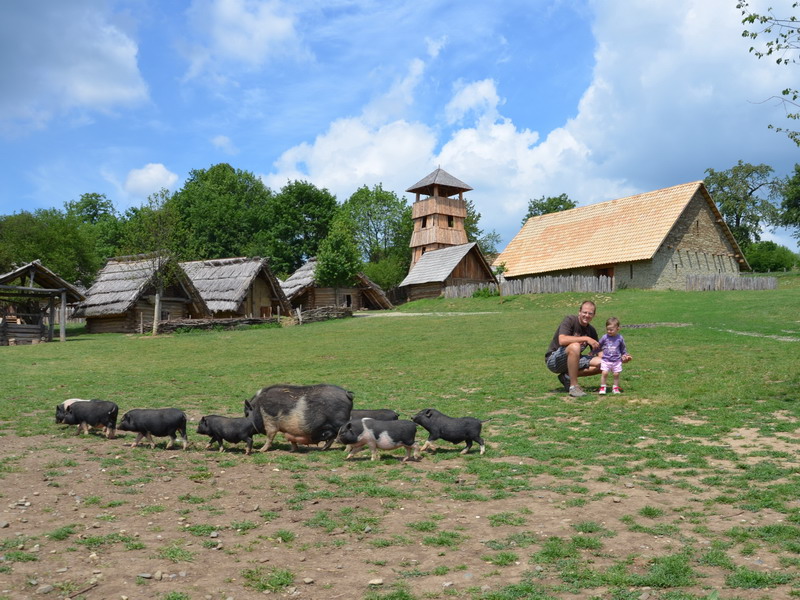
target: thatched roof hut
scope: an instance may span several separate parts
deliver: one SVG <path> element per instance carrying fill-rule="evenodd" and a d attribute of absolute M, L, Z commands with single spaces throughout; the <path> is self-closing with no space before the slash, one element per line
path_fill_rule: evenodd
<path fill-rule="evenodd" d="M 157 320 L 178 320 L 186 318 L 199 318 L 210 316 L 209 310 L 196 287 L 180 265 L 162 260 L 155 254 L 110 258 L 99 273 L 95 282 L 87 292 L 85 301 L 78 305 L 73 316 L 86 318 L 87 329 L 90 333 L 113 332 L 130 333 L 147 331 L 151 328 L 154 316 L 157 276 L 164 275 L 170 270 L 174 276 L 163 291 L 161 302 L 161 313 Z"/>
<path fill-rule="evenodd" d="M 269 267 L 267 259 L 258 257 L 250 258 L 232 258 L 185 262 L 180 264 L 199 292 L 213 316 L 219 318 L 234 317 L 267 318 L 277 314 L 290 314 L 291 306 L 278 280 Z"/>
<path fill-rule="evenodd" d="M 292 307 L 307 310 L 328 306 L 335 306 L 351 308 L 355 310 L 364 309 L 390 309 L 394 307 L 381 288 L 362 273 L 356 274 L 357 284 L 350 287 L 332 288 L 318 286 L 315 275 L 317 263 L 317 258 L 311 258 L 282 283 L 281 285 Z"/>
<path fill-rule="evenodd" d="M 472 242 L 428 252 L 414 265 L 399 287 L 405 288 L 409 301 L 424 298 L 436 298 L 443 294 L 445 287 L 449 286 L 476 283 L 498 283 L 495 276 L 476 243 Z"/>
<path fill-rule="evenodd" d="M 52 341 L 56 316 L 56 307 L 58 306 L 61 341 L 65 341 L 65 325 L 67 318 L 67 305 L 84 300 L 85 296 L 78 288 L 69 283 L 40 263 L 39 259 L 0 275 L 0 345 L 9 345 L 13 339 L 15 344 L 37 342 L 41 340 Z"/>

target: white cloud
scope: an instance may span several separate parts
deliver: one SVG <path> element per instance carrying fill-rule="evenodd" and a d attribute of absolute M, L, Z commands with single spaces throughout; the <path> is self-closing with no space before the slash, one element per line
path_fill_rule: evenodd
<path fill-rule="evenodd" d="M 172 188 L 178 180 L 178 176 L 170 171 L 162 163 L 149 163 L 140 169 L 132 169 L 128 174 L 124 185 L 124 189 L 126 193 L 133 197 L 144 199 L 150 195 L 159 191 L 163 188 L 168 189 Z"/>
<path fill-rule="evenodd" d="M 4 83 L 0 101 L 0 130 L 7 135 L 17 135 L 31 130 L 44 128 L 55 117 L 82 110 L 108 112 L 117 108 L 137 105 L 148 99 L 148 90 L 139 70 L 137 60 L 138 47 L 135 41 L 114 23 L 105 3 L 95 0 L 77 0 L 73 2 L 48 3 L 45 11 L 29 3 L 3 3 L 0 13 L 0 55 L 7 58 L 0 62 L 0 78 Z M 75 123 L 87 122 L 86 116 L 76 115 Z"/>
<path fill-rule="evenodd" d="M 478 114 L 483 119 L 494 121 L 498 116 L 497 108 L 502 103 L 497 93 L 495 81 L 488 79 L 463 85 L 459 82 L 457 91 L 445 108 L 446 119 L 449 124 L 457 123 L 472 113 Z"/>
<path fill-rule="evenodd" d="M 217 148 L 221 150 L 225 153 L 231 155 L 235 155 L 239 153 L 238 149 L 229 137 L 224 135 L 217 135 L 211 140 L 213 145 Z"/>
<path fill-rule="evenodd" d="M 225 66 L 240 65 L 249 68 L 257 68 L 276 56 L 283 56 L 308 58 L 308 51 L 302 43 L 295 26 L 295 19 L 290 5 L 278 1 L 240 0 L 194 0 L 189 11 L 190 19 L 198 35 L 198 39 L 189 51 L 190 68 L 187 74 L 188 79 L 204 74 L 215 76 L 223 72 Z"/>

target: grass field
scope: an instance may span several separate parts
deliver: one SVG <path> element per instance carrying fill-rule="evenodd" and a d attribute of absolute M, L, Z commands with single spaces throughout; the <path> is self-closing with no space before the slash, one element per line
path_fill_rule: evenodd
<path fill-rule="evenodd" d="M 509 598 L 653 598 L 770 598 L 800 596 L 800 409 L 800 277 L 786 275 L 777 291 L 696 293 L 629 290 L 589 297 L 599 305 L 594 325 L 601 331 L 607 316 L 618 316 L 633 361 L 622 372 L 622 396 L 596 396 L 597 378 L 582 381 L 590 395 L 580 400 L 567 398 L 543 363 L 543 354 L 561 317 L 576 311 L 583 295 L 569 294 L 421 301 L 400 307 L 392 317 L 362 317 L 301 326 L 158 336 L 91 335 L 70 328 L 68 342 L 0 349 L 3 378 L 0 435 L 26 437 L 59 433 L 53 422 L 54 405 L 70 397 L 113 399 L 120 407 L 120 414 L 131 408 L 175 406 L 195 418 L 210 413 L 240 416 L 243 402 L 263 386 L 275 383 L 333 383 L 355 391 L 357 408 L 394 408 L 406 418 L 429 406 L 455 416 L 470 415 L 491 420 L 483 427 L 488 447 L 486 457 L 441 452 L 423 459 L 444 467 L 449 477 L 468 476 L 475 485 L 452 496 L 454 501 L 475 502 L 530 492 L 532 477 L 553 477 L 566 505 L 587 510 L 573 536 L 529 544 L 497 540 L 486 544 L 487 559 L 500 571 L 510 562 L 539 566 L 560 582 L 539 581 L 533 569 L 519 582 L 490 590 L 476 588 L 421 594 L 406 586 L 369 592 L 363 597 L 400 599 L 449 596 L 503 600 Z M 672 551 L 650 560 L 645 574 L 635 574 L 628 555 L 602 570 L 592 565 L 612 531 L 642 532 L 670 539 Z M 652 503 L 608 526 L 592 518 L 592 483 L 635 481 L 655 495 Z M 422 543 L 458 546 L 458 531 L 438 531 L 435 520 L 417 524 Z M 362 466 L 386 489 L 395 483 L 400 465 L 386 460 Z M 722 529 L 709 526 L 718 512 L 733 508 L 743 515 L 741 522 Z M 662 508 L 656 497 L 678 490 L 695 500 L 679 507 Z M 702 569 L 714 569 L 724 577 L 725 590 L 702 589 Z M 525 531 L 525 512 L 494 515 L 499 524 Z M 777 568 L 760 570 L 742 562 L 757 554 L 769 554 Z M 334 469 L 344 464 L 340 453 L 319 453 L 314 460 Z M 1 457 L 0 472 L 13 465 L 13 457 Z M 275 452 L 285 456 L 287 446 L 280 444 Z M 266 460 L 236 455 L 236 460 Z"/>

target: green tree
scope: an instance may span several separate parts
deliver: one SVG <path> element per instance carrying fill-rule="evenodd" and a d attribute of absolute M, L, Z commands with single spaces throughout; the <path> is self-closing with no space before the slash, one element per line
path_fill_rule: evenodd
<path fill-rule="evenodd" d="M 313 256 L 317 255 L 320 243 L 328 236 L 331 224 L 339 208 L 335 197 L 326 189 L 321 189 L 305 181 L 294 181 L 288 183 L 271 199 L 267 213 L 268 221 L 263 229 L 255 236 L 254 247 L 270 257 L 272 269 L 281 277 L 293 272 Z"/>
<path fill-rule="evenodd" d="M 746 27 L 741 35 L 752 40 L 767 39 L 759 47 L 751 46 L 749 50 L 759 59 L 764 58 L 774 59 L 779 66 L 788 66 L 798 63 L 797 52 L 800 48 L 800 19 L 797 15 L 775 16 L 770 7 L 766 13 L 753 11 L 748 0 L 740 0 L 736 5 L 743 17 L 742 22 Z M 800 118 L 799 90 L 795 88 L 785 88 L 778 97 L 788 108 L 786 117 L 793 120 Z M 784 133 L 798 145 L 800 145 L 800 131 L 769 125 L 771 129 Z M 800 2 L 793 2 L 789 10 L 796 11 L 800 6 Z"/>
<path fill-rule="evenodd" d="M 338 305 L 338 287 L 348 287 L 354 284 L 357 273 L 361 270 L 360 250 L 356 241 L 355 226 L 346 214 L 340 214 L 332 223 L 329 235 L 320 243 L 319 247 L 315 277 L 319 285 L 326 287 L 333 287 L 337 289 L 336 296 Z"/>
<path fill-rule="evenodd" d="M 489 257 L 498 253 L 497 247 L 501 240 L 500 235 L 494 230 L 485 233 L 479 226 L 481 215 L 477 211 L 472 200 L 466 200 L 467 215 L 465 221 L 465 226 L 468 242 L 477 242 L 479 247 L 484 255 Z"/>
<path fill-rule="evenodd" d="M 270 205 L 273 193 L 252 173 L 236 169 L 226 163 L 221 163 L 206 169 L 192 170 L 183 187 L 166 201 L 173 209 L 177 219 L 175 234 L 186 258 L 199 260 L 255 254 L 260 248 L 254 243 L 258 233 L 270 228 Z"/>
<path fill-rule="evenodd" d="M 771 241 L 760 241 L 750 245 L 745 253 L 747 261 L 755 272 L 767 272 L 787 270 L 791 270 L 798 262 L 798 256 L 788 248 Z"/>
<path fill-rule="evenodd" d="M 86 193 L 81 195 L 79 200 L 65 202 L 65 211 L 67 215 L 77 218 L 89 228 L 91 235 L 94 239 L 94 250 L 101 264 L 108 258 L 119 254 L 122 231 L 122 224 L 113 203 L 103 194 L 93 193 Z"/>
<path fill-rule="evenodd" d="M 90 285 L 100 267 L 101 260 L 94 252 L 94 241 L 90 229 L 76 217 L 65 213 L 57 209 L 38 209 L 33 212 L 24 211 L 11 215 L 0 217 L 0 272 L 6 272 L 12 269 L 14 265 L 21 265 L 38 259 L 45 266 L 70 282 L 86 286 Z"/>
<path fill-rule="evenodd" d="M 787 178 L 783 184 L 781 192 L 783 197 L 781 207 L 780 224 L 793 230 L 792 234 L 796 239 L 800 240 L 800 165 L 796 164 L 794 168 L 794 172 L 792 176 Z"/>
<path fill-rule="evenodd" d="M 103 219 L 116 216 L 116 211 L 112 203 L 104 194 L 94 193 L 83 193 L 77 201 L 69 201 L 65 203 L 65 212 L 69 215 L 75 216 L 83 222 L 89 224 L 95 224 Z"/>
<path fill-rule="evenodd" d="M 727 170 L 718 172 L 711 168 L 707 169 L 704 183 L 719 209 L 738 244 L 744 252 L 749 244 L 759 241 L 762 226 L 771 226 L 779 222 L 779 212 L 773 200 L 781 193 L 781 182 L 772 176 L 773 169 L 766 164 L 754 165 L 740 161 L 735 166 Z"/>
<path fill-rule="evenodd" d="M 539 199 L 530 199 L 528 203 L 528 209 L 526 214 L 522 221 L 523 226 L 529 218 L 546 214 L 568 210 L 576 207 L 577 203 L 570 199 L 566 193 L 563 193 L 558 196 L 554 196 L 545 197 L 544 195 Z"/>

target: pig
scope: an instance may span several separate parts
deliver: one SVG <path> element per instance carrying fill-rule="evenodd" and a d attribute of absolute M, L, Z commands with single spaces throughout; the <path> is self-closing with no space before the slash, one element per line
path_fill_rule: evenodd
<path fill-rule="evenodd" d="M 412 418 L 413 422 L 420 425 L 430 433 L 428 439 L 422 447 L 421 452 L 429 448 L 436 450 L 431 442 L 441 439 L 454 443 L 466 442 L 466 447 L 461 451 L 462 455 L 468 453 L 474 441 L 480 445 L 480 454 L 483 455 L 485 451 L 484 441 L 481 437 L 481 430 L 483 421 L 472 417 L 452 418 L 435 409 L 429 408 L 421 411 Z"/>
<path fill-rule="evenodd" d="M 204 449 L 209 449 L 214 442 L 218 443 L 220 452 L 224 452 L 224 446 L 223 441 L 236 444 L 243 441 L 247 443 L 246 454 L 249 455 L 252 451 L 253 441 L 252 437 L 255 432 L 255 427 L 251 418 L 244 417 L 234 418 L 216 415 L 208 415 L 202 417 L 197 428 L 197 433 L 210 436 L 210 440 Z"/>
<path fill-rule="evenodd" d="M 387 409 L 353 409 L 350 414 L 350 420 L 354 419 L 371 418 L 377 420 L 386 421 L 399 420 L 399 414 L 393 410 Z"/>
<path fill-rule="evenodd" d="M 405 448 L 406 452 L 403 462 L 409 461 L 413 457 L 416 461 L 419 457 L 418 444 L 415 440 L 416 430 L 416 424 L 408 420 L 381 421 L 369 418 L 363 418 L 359 420 L 353 418 L 340 428 L 337 438 L 341 443 L 352 446 L 346 458 L 350 458 L 367 445 L 371 450 L 371 461 L 378 460 L 378 450 L 389 450 L 401 447 Z"/>
<path fill-rule="evenodd" d="M 76 398 L 72 398 L 66 400 L 60 404 L 56 405 L 56 412 L 55 421 L 58 425 L 64 423 L 64 417 L 66 413 L 66 410 L 68 407 L 76 402 L 86 402 L 90 400 Z"/>
<path fill-rule="evenodd" d="M 115 437 L 115 432 L 118 413 L 118 407 L 114 402 L 101 400 L 96 400 L 87 402 L 75 402 L 70 404 L 63 413 L 63 423 L 69 425 L 78 425 L 78 436 L 82 431 L 88 434 L 89 426 L 94 427 L 103 426 L 105 430 L 105 435 L 108 439 Z"/>
<path fill-rule="evenodd" d="M 144 436 L 149 440 L 151 449 L 156 446 L 152 436 L 161 437 L 169 436 L 170 439 L 165 448 L 170 449 L 176 441 L 177 433 L 181 435 L 183 448 L 185 451 L 188 445 L 187 436 L 186 416 L 183 411 L 173 408 L 164 408 L 162 409 L 133 409 L 125 413 L 119 426 L 119 430 L 137 432 L 137 437 L 131 447 L 137 447 Z"/>
<path fill-rule="evenodd" d="M 291 444 L 291 450 L 296 452 L 299 443 L 318 444 L 321 440 L 326 442 L 323 450 L 328 449 L 335 439 L 339 428 L 348 421 L 353 404 L 353 393 L 335 385 L 321 384 L 302 386 L 280 384 L 262 388 L 249 400 L 244 402 L 244 415 L 252 419 L 257 433 L 267 434 L 267 441 L 259 451 L 263 452 L 269 449 L 277 432 L 283 432 Z"/>

